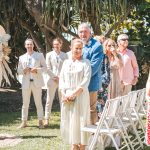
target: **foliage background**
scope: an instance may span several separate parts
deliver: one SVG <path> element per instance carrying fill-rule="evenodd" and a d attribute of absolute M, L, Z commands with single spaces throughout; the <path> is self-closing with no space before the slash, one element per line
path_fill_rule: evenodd
<path fill-rule="evenodd" d="M 12 37 L 9 44 L 11 46 L 12 50 L 10 62 L 10 65 L 14 75 L 16 75 L 17 64 L 18 62 L 18 57 L 25 52 L 24 45 L 25 39 L 30 37 L 33 38 L 36 46 L 36 50 L 44 53 L 44 55 L 51 50 L 52 44 L 52 38 L 58 37 L 62 39 L 64 43 L 63 46 L 63 51 L 69 51 L 69 41 L 72 36 L 77 36 L 77 28 L 79 23 L 84 21 L 90 24 L 94 34 L 97 35 L 103 34 L 107 37 L 110 37 L 116 40 L 116 37 L 121 33 L 128 33 L 130 40 L 130 47 L 135 53 L 137 57 L 140 70 L 140 80 L 136 88 L 140 88 L 145 87 L 145 83 L 147 78 L 148 70 L 150 63 L 150 41 L 150 27 L 150 2 L 147 0 L 94 0 L 86 0 L 82 1 L 76 0 L 0 0 L 0 23 Z M 20 86 L 16 77 L 15 80 L 11 80 L 13 86 L 15 87 Z"/>

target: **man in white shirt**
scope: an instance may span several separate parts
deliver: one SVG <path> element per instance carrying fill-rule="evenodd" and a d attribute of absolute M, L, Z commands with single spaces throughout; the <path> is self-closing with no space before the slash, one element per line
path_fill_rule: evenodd
<path fill-rule="evenodd" d="M 31 39 L 27 39 L 25 42 L 25 47 L 27 51 L 28 52 L 19 57 L 18 72 L 18 74 L 23 75 L 22 82 L 22 96 L 23 100 L 22 113 L 22 122 L 20 126 L 17 128 L 23 128 L 27 127 L 28 112 L 31 94 L 32 93 L 33 93 L 35 104 L 37 109 L 37 113 L 39 122 L 39 128 L 43 128 L 43 109 L 41 97 L 42 95 L 42 86 L 44 86 L 44 83 L 42 74 L 45 70 L 46 72 L 46 63 L 44 57 L 42 53 L 36 52 L 33 50 L 34 46 L 33 40 Z"/>
<path fill-rule="evenodd" d="M 59 77 L 60 72 L 62 67 L 62 65 L 65 59 L 67 59 L 67 54 L 61 51 L 62 41 L 61 39 L 57 38 L 53 40 L 53 51 L 47 53 L 46 58 L 47 69 L 48 77 L 49 78 L 47 84 L 47 98 L 45 108 L 45 122 L 44 126 L 47 127 L 49 123 L 49 119 L 51 112 L 53 100 L 57 89 L 58 89 Z M 59 100 L 60 102 L 60 92 L 58 92 Z M 60 103 L 61 105 L 61 102 Z"/>

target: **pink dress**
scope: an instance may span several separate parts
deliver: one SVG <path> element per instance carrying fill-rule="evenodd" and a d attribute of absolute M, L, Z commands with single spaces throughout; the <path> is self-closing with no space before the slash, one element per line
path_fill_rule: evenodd
<path fill-rule="evenodd" d="M 150 102 L 148 102 L 147 114 L 146 127 L 146 133 L 145 135 L 146 143 L 149 147 L 150 145 Z"/>
<path fill-rule="evenodd" d="M 147 105 L 147 111 L 146 126 L 146 132 L 145 137 L 147 146 L 150 146 L 150 73 L 149 71 L 149 75 L 146 86 L 146 91 Z"/>
<path fill-rule="evenodd" d="M 119 63 L 118 62 L 118 61 L 113 60 L 115 61 L 110 61 L 110 78 L 109 91 L 108 89 L 109 97 L 108 95 L 109 99 L 111 99 L 117 97 L 121 95 L 121 83 L 119 71 L 120 67 L 121 67 Z"/>

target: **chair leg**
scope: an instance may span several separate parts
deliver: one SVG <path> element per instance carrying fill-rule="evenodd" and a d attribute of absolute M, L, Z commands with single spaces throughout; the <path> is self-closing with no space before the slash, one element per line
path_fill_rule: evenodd
<path fill-rule="evenodd" d="M 114 145 L 116 149 L 117 150 L 119 150 L 119 148 L 113 136 L 111 135 L 109 135 L 112 140 Z"/>
<path fill-rule="evenodd" d="M 122 131 L 121 134 L 127 147 L 128 149 L 129 150 L 130 150 L 130 148 L 126 138 L 125 139 L 125 135 Z M 132 148 L 132 150 L 133 150 L 133 149 Z"/>

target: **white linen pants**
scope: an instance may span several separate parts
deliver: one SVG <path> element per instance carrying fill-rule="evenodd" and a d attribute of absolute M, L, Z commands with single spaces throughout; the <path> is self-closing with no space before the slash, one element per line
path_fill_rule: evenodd
<path fill-rule="evenodd" d="M 42 97 L 42 89 L 40 88 L 35 87 L 34 83 L 32 82 L 30 82 L 30 85 L 28 89 L 22 89 L 23 104 L 22 109 L 22 120 L 26 121 L 28 118 L 28 112 L 30 100 L 31 95 L 31 91 L 33 93 L 34 101 L 36 106 L 38 118 L 38 120 L 42 120 L 43 118 L 43 109 L 41 95 Z"/>
<path fill-rule="evenodd" d="M 45 119 L 49 119 L 51 112 L 52 106 L 56 91 L 58 88 L 58 83 L 54 82 L 56 81 L 50 80 L 50 83 L 48 84 L 47 91 L 47 98 L 45 108 Z M 60 103 L 60 108 L 61 106 L 61 95 L 59 91 L 58 92 L 59 101 Z"/>

